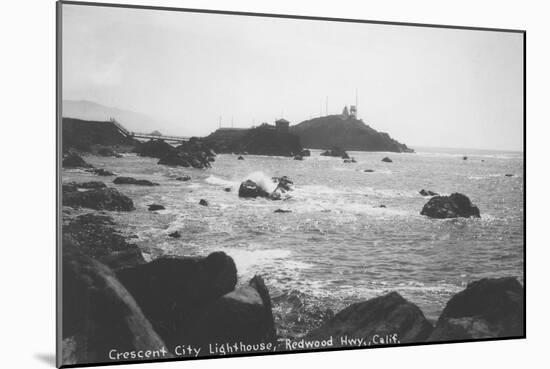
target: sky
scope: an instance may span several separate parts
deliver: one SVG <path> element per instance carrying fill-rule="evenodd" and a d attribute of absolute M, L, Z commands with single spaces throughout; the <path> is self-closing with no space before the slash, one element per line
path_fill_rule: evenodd
<path fill-rule="evenodd" d="M 513 150 L 523 150 L 523 34 L 516 33 L 289 19 L 84 6 L 63 4 L 62 57 L 63 99 L 92 101 L 108 106 L 142 113 L 169 124 L 174 134 L 204 136 L 221 126 L 247 127 L 283 117 L 293 124 L 321 115 L 330 114 L 339 114 L 345 105 L 355 104 L 357 90 L 358 116 L 375 129 L 386 132 L 399 141 L 411 146 Z"/>

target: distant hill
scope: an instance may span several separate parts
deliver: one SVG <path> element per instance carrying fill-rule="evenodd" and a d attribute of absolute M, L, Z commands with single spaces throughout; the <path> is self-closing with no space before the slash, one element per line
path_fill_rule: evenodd
<path fill-rule="evenodd" d="M 62 116 L 66 118 L 74 118 L 89 121 L 108 121 L 112 118 L 114 118 L 130 131 L 143 132 L 150 132 L 154 130 L 166 131 L 168 124 L 161 122 L 149 116 L 131 111 L 102 105 L 88 100 L 63 100 L 63 107 Z"/>
<path fill-rule="evenodd" d="M 386 132 L 379 132 L 367 125 L 362 120 L 351 117 L 345 118 L 341 115 L 329 115 L 322 117 L 316 118 L 304 121 L 294 126 L 290 127 L 290 132 L 300 137 L 300 141 L 303 147 L 315 149 L 325 149 L 340 148 L 344 150 L 359 151 L 379 151 L 402 152 L 413 152 L 413 150 L 393 139 Z"/>

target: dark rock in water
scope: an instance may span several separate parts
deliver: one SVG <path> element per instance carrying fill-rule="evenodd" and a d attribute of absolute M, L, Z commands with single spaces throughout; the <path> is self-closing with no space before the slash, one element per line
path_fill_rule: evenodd
<path fill-rule="evenodd" d="M 467 156 L 463 156 L 463 160 L 467 160 L 469 158 Z"/>
<path fill-rule="evenodd" d="M 152 204 L 148 206 L 148 210 L 150 211 L 163 210 L 166 208 L 162 205 L 158 204 Z"/>
<path fill-rule="evenodd" d="M 159 350 L 163 348 L 165 344 L 156 332 L 132 296 L 118 280 L 112 271 L 104 265 L 82 254 L 71 243 L 63 243 L 63 249 L 62 266 L 63 270 L 62 279 L 62 298 L 63 320 L 61 333 L 62 338 L 63 352 L 62 365 L 100 363 L 109 361 L 108 352 L 114 348 L 120 351 Z M 172 356 L 168 353 L 163 357 L 168 358 Z"/>
<path fill-rule="evenodd" d="M 352 163 L 357 163 L 356 159 L 352 157 L 351 160 Z"/>
<path fill-rule="evenodd" d="M 418 192 L 423 196 L 439 196 L 439 194 L 435 192 L 428 190 L 422 189 L 422 190 Z"/>
<path fill-rule="evenodd" d="M 107 187 L 105 183 L 98 181 L 89 181 L 91 182 L 87 182 L 79 183 L 78 182 L 77 187 L 84 189 L 89 189 L 102 188 Z"/>
<path fill-rule="evenodd" d="M 379 208 L 386 208 L 386 205 L 382 204 L 377 207 Z"/>
<path fill-rule="evenodd" d="M 203 169 L 211 167 L 209 158 L 205 156 L 200 156 L 179 151 L 168 154 L 159 160 L 158 164 L 163 165 L 173 166 L 192 167 L 198 169 Z"/>
<path fill-rule="evenodd" d="M 181 238 L 181 235 L 179 231 L 175 231 L 171 233 L 168 236 L 172 238 Z"/>
<path fill-rule="evenodd" d="M 63 183 L 62 188 L 63 193 L 68 192 L 76 191 L 79 189 L 91 189 L 102 188 L 106 187 L 106 184 L 102 182 L 98 181 L 92 181 L 88 182 L 84 182 L 80 183 L 74 182 Z"/>
<path fill-rule="evenodd" d="M 390 163 L 394 162 L 391 160 L 393 159 L 388 158 L 390 157 L 385 157 L 380 161 Z"/>
<path fill-rule="evenodd" d="M 283 209 L 277 209 L 273 212 L 276 213 L 288 213 L 292 212 L 291 210 Z"/>
<path fill-rule="evenodd" d="M 256 275 L 248 285 L 239 288 L 225 295 L 206 307 L 198 320 L 202 329 L 198 331 L 199 335 L 194 342 L 204 343 L 211 343 L 242 342 L 246 344 L 252 344 L 272 342 L 276 342 L 276 335 L 271 306 L 271 298 L 262 278 Z"/>
<path fill-rule="evenodd" d="M 85 171 L 92 173 L 93 173 L 100 176 L 112 176 L 116 175 L 112 172 L 106 170 L 102 168 L 95 168 L 93 169 L 89 169 Z"/>
<path fill-rule="evenodd" d="M 260 197 L 267 198 L 273 200 L 280 200 L 283 193 L 287 192 L 292 190 L 293 181 L 285 175 L 281 177 L 273 177 L 272 179 L 274 183 L 278 183 L 275 189 L 272 193 L 269 193 L 260 186 L 258 186 L 255 182 L 251 180 L 247 180 L 244 182 L 242 182 L 239 188 L 239 197 L 249 198 L 253 198 Z"/>
<path fill-rule="evenodd" d="M 506 177 L 512 177 L 515 175 L 513 174 L 505 174 Z"/>
<path fill-rule="evenodd" d="M 121 158 L 122 156 L 111 148 L 112 147 L 101 147 L 97 149 L 97 153 L 99 156 L 108 157 L 112 157 Z"/>
<path fill-rule="evenodd" d="M 370 169 L 365 169 L 364 172 L 369 173 L 376 172 L 374 170 Z"/>
<path fill-rule="evenodd" d="M 201 169 L 211 167 L 210 162 L 214 160 L 215 153 L 204 144 L 198 138 L 191 138 L 189 142 L 183 142 L 179 147 L 174 147 L 161 140 L 153 140 L 143 143 L 136 147 L 135 151 L 141 156 L 153 157 L 159 159 L 158 164 L 163 165 L 174 166 L 191 167 Z"/>
<path fill-rule="evenodd" d="M 273 177 L 272 180 L 276 183 L 278 183 L 276 189 L 276 190 L 280 189 L 284 192 L 292 190 L 293 182 L 290 178 L 286 176 L 281 176 L 283 177 Z"/>
<path fill-rule="evenodd" d="M 62 163 L 62 167 L 65 168 L 92 168 L 94 167 L 82 159 L 82 157 L 75 153 L 70 153 L 63 159 Z"/>
<path fill-rule="evenodd" d="M 239 160 L 244 160 L 244 157 L 240 156 L 236 159 Z"/>
<path fill-rule="evenodd" d="M 177 147 L 167 151 L 162 155 L 160 157 L 158 164 L 172 166 L 192 167 L 198 169 L 211 168 L 211 162 L 215 161 L 215 152 L 211 149 L 204 142 L 197 138 L 193 137 L 188 142 L 184 142 Z"/>
<path fill-rule="evenodd" d="M 253 198 L 260 197 L 268 198 L 270 194 L 261 187 L 257 185 L 254 181 L 250 180 L 246 180 L 246 181 L 241 183 L 238 193 L 239 197 L 249 198 Z"/>
<path fill-rule="evenodd" d="M 176 178 L 176 180 L 181 181 L 187 181 L 191 180 L 191 177 L 187 175 L 183 176 L 181 176 Z"/>
<path fill-rule="evenodd" d="M 68 206 L 76 208 L 81 207 L 99 210 L 124 211 L 130 211 L 135 209 L 133 202 L 130 198 L 121 193 L 117 190 L 113 188 L 99 188 L 86 191 L 73 191 L 63 192 L 62 197 L 62 203 L 64 206 Z"/>
<path fill-rule="evenodd" d="M 384 343 L 390 344 L 423 342 L 431 333 L 433 328 L 420 309 L 415 305 L 406 300 L 395 291 L 385 295 L 362 302 L 353 304 L 341 311 L 320 327 L 312 331 L 305 336 L 305 340 L 325 340 L 332 336 L 335 346 L 341 346 L 341 337 L 373 339 L 375 335 L 390 339 Z"/>
<path fill-rule="evenodd" d="M 138 246 L 127 242 L 126 237 L 122 236 L 116 228 L 116 225 L 111 217 L 107 215 L 101 215 L 93 213 L 89 213 L 77 217 L 65 223 L 62 227 L 63 243 L 68 242 L 75 246 L 86 255 L 95 259 L 107 265 L 112 268 L 117 268 L 137 265 L 145 262 L 141 252 Z"/>
<path fill-rule="evenodd" d="M 468 284 L 466 289 L 456 294 L 450 299 L 438 320 L 435 328 L 428 341 L 445 341 L 488 338 L 511 337 L 521 337 L 525 335 L 524 318 L 524 289 L 517 279 L 511 277 L 492 279 L 482 279 Z"/>
<path fill-rule="evenodd" d="M 195 342 L 196 337 L 205 337 L 205 331 L 213 324 L 206 324 L 199 319 L 207 307 L 224 295 L 234 290 L 237 280 L 237 271 L 233 260 L 223 252 L 215 252 L 206 257 L 185 258 L 181 257 L 161 257 L 149 263 L 130 268 L 121 269 L 116 273 L 119 279 L 135 299 L 145 315 L 159 334 L 170 347 L 186 342 Z"/>
<path fill-rule="evenodd" d="M 343 159 L 349 159 L 349 156 L 346 151 L 343 150 L 339 148 L 335 148 L 331 150 L 327 150 L 319 155 L 324 156 L 326 156 L 339 157 Z"/>
<path fill-rule="evenodd" d="M 159 165 L 175 166 L 190 167 L 192 166 L 191 159 L 188 157 L 184 157 L 180 155 L 176 152 L 175 151 L 162 157 L 158 162 Z M 197 165 L 197 162 L 193 164 Z"/>
<path fill-rule="evenodd" d="M 174 147 L 162 140 L 154 139 L 137 145 L 134 151 L 140 156 L 148 157 L 159 158 L 159 159 L 176 151 Z"/>
<path fill-rule="evenodd" d="M 223 191 L 227 192 L 231 192 L 232 191 L 231 187 L 227 187 L 223 189 L 225 190 Z"/>
<path fill-rule="evenodd" d="M 157 186 L 160 184 L 152 182 L 148 180 L 139 179 L 135 179 L 131 177 L 118 177 L 114 179 L 113 183 L 121 185 L 122 184 L 127 184 L 145 186 Z"/>
<path fill-rule="evenodd" d="M 352 161 L 348 159 L 344 159 L 343 162 L 346 163 L 352 163 Z"/>
<path fill-rule="evenodd" d="M 208 201 L 204 199 L 200 199 L 199 204 L 200 205 L 204 206 L 208 206 L 209 205 Z"/>
<path fill-rule="evenodd" d="M 296 155 L 295 157 L 294 155 L 294 160 L 298 160 L 302 161 L 303 159 L 304 158 L 300 155 Z"/>
<path fill-rule="evenodd" d="M 303 157 L 307 157 L 311 156 L 311 154 L 310 150 L 306 149 L 305 149 L 301 151 L 300 155 Z"/>
<path fill-rule="evenodd" d="M 433 196 L 424 206 L 420 214 L 433 218 L 437 218 L 442 219 L 446 218 L 469 217 L 474 217 L 479 218 L 480 214 L 479 209 L 473 205 L 468 197 L 460 193 L 454 193 L 449 196 Z"/>

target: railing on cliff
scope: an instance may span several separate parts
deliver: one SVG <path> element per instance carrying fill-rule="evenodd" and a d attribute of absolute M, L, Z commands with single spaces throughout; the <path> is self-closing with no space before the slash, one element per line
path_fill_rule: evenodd
<path fill-rule="evenodd" d="M 177 142 L 188 141 L 190 137 L 178 136 L 157 135 L 144 133 L 130 131 L 128 130 L 118 122 L 115 119 L 111 118 L 110 121 L 119 131 L 122 134 L 127 137 L 147 139 L 156 139 L 166 141 L 173 141 Z"/>

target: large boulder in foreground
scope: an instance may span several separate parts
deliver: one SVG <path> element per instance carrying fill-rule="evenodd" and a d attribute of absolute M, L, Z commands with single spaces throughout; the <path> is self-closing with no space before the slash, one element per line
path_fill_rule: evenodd
<path fill-rule="evenodd" d="M 129 291 L 135 299 L 156 330 L 168 345 L 173 346 L 192 341 L 201 335 L 205 327 L 200 324 L 198 318 L 207 306 L 226 294 L 234 290 L 237 279 L 236 267 L 232 259 L 223 252 L 216 252 L 204 257 L 161 257 L 149 263 L 129 268 L 122 269 L 117 272 L 118 278 Z"/>
<path fill-rule="evenodd" d="M 473 339 L 507 337 L 521 337 L 525 335 L 524 324 L 524 289 L 517 279 L 512 277 L 493 279 L 482 279 L 471 283 L 462 291 L 453 296 L 449 301 L 438 320 L 435 328 L 428 340 L 433 341 L 447 341 Z"/>
<path fill-rule="evenodd" d="M 341 311 L 320 327 L 312 331 L 305 336 L 306 340 L 325 340 L 333 336 L 334 346 L 342 346 L 341 338 L 362 338 L 366 341 L 377 341 L 377 336 L 386 339 L 386 337 L 395 338 L 398 342 L 386 342 L 392 344 L 422 342 L 432 333 L 433 328 L 420 309 L 415 305 L 405 299 L 395 291 L 391 293 L 362 302 L 353 304 Z"/>
<path fill-rule="evenodd" d="M 166 346 L 145 316 L 135 300 L 108 267 L 84 255 L 69 243 L 64 243 L 62 250 L 63 254 L 62 273 L 62 297 L 63 321 L 61 334 L 62 338 L 62 354 L 61 365 L 98 363 L 110 361 L 108 355 L 109 351 L 115 348 L 119 351 L 159 350 Z M 172 357 L 168 352 L 164 358 Z"/>
<path fill-rule="evenodd" d="M 65 206 L 69 206 L 75 208 L 81 207 L 99 210 L 124 211 L 130 211 L 135 209 L 133 202 L 130 198 L 113 188 L 100 188 L 84 191 L 73 191 L 64 188 L 62 196 L 62 204 Z"/>
<path fill-rule="evenodd" d="M 276 334 L 271 306 L 271 299 L 263 280 L 260 276 L 255 276 L 248 285 L 243 286 L 223 296 L 205 308 L 198 320 L 197 328 L 198 336 L 194 342 L 206 344 L 211 343 L 242 342 L 246 344 L 276 342 Z"/>
<path fill-rule="evenodd" d="M 62 167 L 65 168 L 93 168 L 93 166 L 82 159 L 82 157 L 75 153 L 70 153 L 63 159 L 62 163 Z"/>
<path fill-rule="evenodd" d="M 477 206 L 473 205 L 468 197 L 460 193 L 454 193 L 449 196 L 433 196 L 424 206 L 420 214 L 425 215 L 431 218 L 437 218 L 442 219 L 446 218 L 469 217 L 480 218 L 480 212 Z"/>

